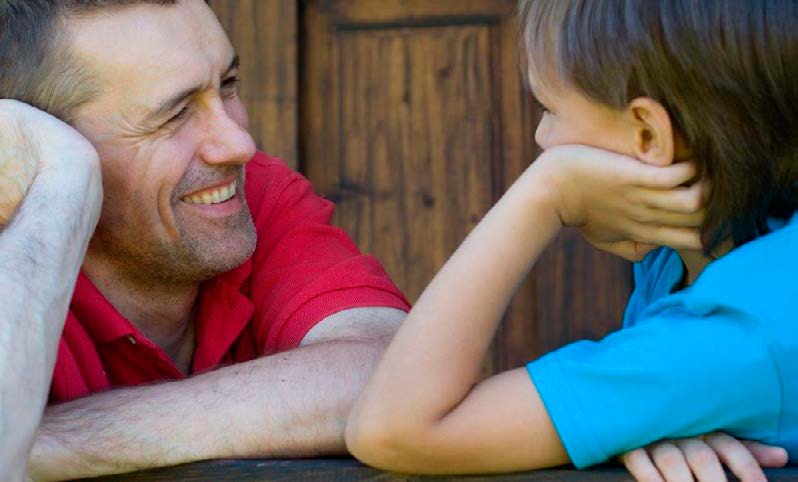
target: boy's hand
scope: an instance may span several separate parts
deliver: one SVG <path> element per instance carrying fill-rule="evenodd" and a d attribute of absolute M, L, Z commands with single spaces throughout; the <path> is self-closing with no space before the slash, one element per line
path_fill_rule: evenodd
<path fill-rule="evenodd" d="M 0 228 L 10 221 L 38 173 L 45 169 L 59 169 L 66 175 L 93 171 L 99 174 L 99 159 L 94 147 L 79 133 L 67 124 L 48 114 L 31 106 L 15 100 L 1 99 L 0 104 Z M 66 182 L 64 188 L 69 187 Z"/>
<path fill-rule="evenodd" d="M 697 182 L 688 187 L 682 187 L 696 176 L 695 166 L 687 161 L 660 168 L 646 164 L 633 158 L 589 147 L 572 145 L 555 147 L 545 151 L 534 163 L 538 169 L 542 169 L 553 189 L 562 225 L 580 228 L 588 240 L 596 247 L 634 261 L 640 260 L 652 249 L 663 245 L 678 249 L 702 249 L 699 228 L 704 219 L 703 203 L 709 188 L 706 182 Z"/>
<path fill-rule="evenodd" d="M 766 480 L 762 467 L 781 467 L 787 464 L 787 453 L 783 448 L 770 446 L 755 442 L 738 440 L 724 433 L 715 433 L 702 437 L 662 442 L 626 453 L 619 458 L 637 481 L 642 482 L 717 481 L 723 482 L 727 480 L 722 464 L 726 465 L 742 482 L 757 482 Z"/>

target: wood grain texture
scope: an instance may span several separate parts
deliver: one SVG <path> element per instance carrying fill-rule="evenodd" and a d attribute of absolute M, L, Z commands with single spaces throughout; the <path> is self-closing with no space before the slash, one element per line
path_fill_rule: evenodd
<path fill-rule="evenodd" d="M 558 469 L 485 476 L 459 476 L 425 477 L 396 474 L 369 468 L 350 458 L 336 459 L 274 460 L 227 460 L 202 462 L 173 467 L 94 479 L 99 482 L 190 481 L 229 481 L 252 482 L 256 481 L 315 482 L 371 481 L 378 482 L 454 481 L 461 480 L 476 482 L 496 481 L 501 482 L 633 482 L 633 478 L 621 467 L 604 467 L 578 471 L 574 470 Z M 766 470 L 769 482 L 798 482 L 798 467 L 785 469 Z M 729 481 L 738 480 L 728 473 Z"/>
<path fill-rule="evenodd" d="M 210 4 L 241 58 L 240 76 L 242 80 L 240 94 L 249 112 L 251 126 L 250 130 L 259 148 L 286 161 L 291 167 L 298 168 L 298 109 L 297 96 L 298 56 L 297 37 L 298 31 L 297 4 L 295 0 L 211 0 Z"/>
<path fill-rule="evenodd" d="M 301 9 L 303 48 L 301 93 L 302 168 L 320 193 L 339 203 L 335 222 L 346 229 L 364 251 L 377 255 L 398 285 L 414 301 L 436 272 L 482 216 L 539 153 L 533 138 L 538 116 L 520 80 L 516 43 L 515 1 L 480 0 L 384 0 L 308 0 Z M 485 370 L 489 373 L 514 367 L 573 340 L 599 337 L 618 327 L 631 286 L 631 265 L 595 251 L 575 233 L 566 230 L 548 249 L 515 298 L 499 330 Z"/>

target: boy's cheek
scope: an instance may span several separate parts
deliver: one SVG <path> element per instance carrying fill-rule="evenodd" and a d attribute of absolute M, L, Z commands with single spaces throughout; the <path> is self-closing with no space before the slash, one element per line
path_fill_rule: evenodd
<path fill-rule="evenodd" d="M 543 117 L 537 127 L 535 134 L 535 140 L 539 147 L 544 150 L 548 148 L 552 147 L 551 139 L 551 123 L 549 119 L 548 120 L 548 115 L 544 113 Z"/>

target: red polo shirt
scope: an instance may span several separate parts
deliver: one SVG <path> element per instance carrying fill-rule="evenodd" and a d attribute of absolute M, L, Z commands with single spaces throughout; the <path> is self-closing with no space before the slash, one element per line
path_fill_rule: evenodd
<path fill-rule="evenodd" d="M 309 182 L 277 159 L 258 153 L 246 167 L 246 196 L 256 227 L 258 240 L 255 252 L 243 265 L 203 284 L 199 294 L 196 321 L 196 345 L 191 372 L 196 373 L 294 348 L 317 322 L 338 311 L 358 307 L 390 307 L 407 310 L 410 305 L 373 257 L 362 255 L 344 231 L 329 225 L 334 205 L 315 194 Z M 60 344 L 50 392 L 50 403 L 58 403 L 117 386 L 131 386 L 163 380 L 184 378 L 163 350 L 146 338 L 110 304 L 87 277 L 81 273 L 78 279 Z"/>

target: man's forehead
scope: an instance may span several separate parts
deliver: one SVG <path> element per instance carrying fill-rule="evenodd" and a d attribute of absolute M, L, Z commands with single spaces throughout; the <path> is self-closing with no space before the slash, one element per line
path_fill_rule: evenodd
<path fill-rule="evenodd" d="M 145 109 L 166 92 L 200 83 L 205 83 L 228 67 L 234 54 L 232 47 L 214 15 L 202 0 L 185 0 L 169 6 L 144 4 L 80 18 L 72 18 L 68 20 L 69 49 L 97 79 L 98 83 L 108 95 L 132 99 L 135 109 Z"/>

